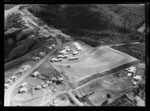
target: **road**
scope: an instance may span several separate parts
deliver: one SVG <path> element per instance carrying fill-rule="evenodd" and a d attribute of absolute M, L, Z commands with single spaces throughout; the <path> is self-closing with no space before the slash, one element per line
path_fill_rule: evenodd
<path fill-rule="evenodd" d="M 48 54 L 42 59 L 34 66 L 28 71 L 18 79 L 15 83 L 11 85 L 7 91 L 5 92 L 4 99 L 4 106 L 10 106 L 11 97 L 11 93 L 14 88 L 22 81 L 31 73 L 35 70 L 37 69 L 35 68 L 37 68 L 48 59 L 49 59 L 51 55 L 59 49 L 61 49 L 62 45 L 61 41 L 59 41 L 61 40 L 57 38 L 56 41 L 57 39 L 58 45 L 54 48 L 56 49 L 52 50 L 53 51 Z"/>
<path fill-rule="evenodd" d="M 118 44 L 106 45 L 104 46 L 110 46 L 108 47 L 114 46 L 118 46 L 125 45 L 136 44 L 140 44 L 140 42 L 135 42 L 131 43 L 127 43 L 123 44 Z"/>
<path fill-rule="evenodd" d="M 72 101 L 76 101 L 74 102 L 79 106 L 84 106 L 84 104 L 80 102 L 75 98 L 71 92 L 72 91 L 65 92 L 67 91 L 63 91 L 55 94 L 50 98 L 42 102 L 41 103 L 39 106 L 43 106 L 47 103 L 51 101 L 57 97 L 58 95 L 63 94 L 67 94 L 74 100 Z"/>

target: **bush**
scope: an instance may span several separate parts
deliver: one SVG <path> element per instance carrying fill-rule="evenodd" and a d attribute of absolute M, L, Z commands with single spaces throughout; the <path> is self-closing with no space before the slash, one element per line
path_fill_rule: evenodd
<path fill-rule="evenodd" d="M 89 7 L 91 6 L 84 4 L 86 5 L 69 5 L 67 6 L 63 9 L 65 22 L 66 23 L 69 30 L 77 30 L 84 29 L 99 30 L 103 30 L 112 28 L 113 22 L 112 23 L 113 15 L 112 16 L 109 12 L 109 15 L 103 13 L 103 10 L 98 10 L 100 9 Z M 112 17 L 110 17 L 111 15 Z"/>

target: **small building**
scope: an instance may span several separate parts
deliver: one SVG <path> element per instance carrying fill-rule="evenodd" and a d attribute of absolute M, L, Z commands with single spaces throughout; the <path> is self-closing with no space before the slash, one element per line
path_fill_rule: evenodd
<path fill-rule="evenodd" d="M 56 77 L 52 77 L 51 81 L 52 79 L 52 82 L 56 82 L 57 80 L 57 78 Z"/>
<path fill-rule="evenodd" d="M 21 70 L 22 68 L 25 72 L 26 71 L 32 67 L 29 65 L 25 65 L 27 66 L 22 66 Z"/>
<path fill-rule="evenodd" d="M 53 47 L 51 48 L 55 47 L 55 44 L 50 45 Z"/>
<path fill-rule="evenodd" d="M 19 91 L 19 93 L 27 93 L 27 88 L 20 88 Z"/>
<path fill-rule="evenodd" d="M 48 50 L 52 50 L 52 46 L 50 46 L 46 48 L 50 49 Z"/>
<path fill-rule="evenodd" d="M 127 71 L 135 74 L 136 70 L 137 70 L 136 67 L 132 66 L 131 67 L 124 69 Z"/>
<path fill-rule="evenodd" d="M 14 81 L 18 78 L 16 76 L 14 76 L 10 77 L 10 79 Z"/>
<path fill-rule="evenodd" d="M 36 86 L 35 90 L 38 90 L 42 88 L 42 87 L 43 86 L 39 85 L 37 86 Z"/>
<path fill-rule="evenodd" d="M 8 80 L 7 78 L 6 83 L 11 84 L 13 83 L 13 80 L 9 79 Z"/>
<path fill-rule="evenodd" d="M 63 58 L 65 56 L 61 55 L 56 56 L 59 58 Z"/>
<path fill-rule="evenodd" d="M 45 56 L 47 54 L 44 52 L 40 52 L 39 55 L 41 56 Z"/>
<path fill-rule="evenodd" d="M 76 60 L 80 58 L 78 57 L 71 57 L 67 60 L 71 61 L 69 60 Z"/>
<path fill-rule="evenodd" d="M 51 83 L 52 85 L 52 81 L 48 80 L 47 79 L 46 84 L 50 85 Z"/>
<path fill-rule="evenodd" d="M 11 84 L 5 83 L 4 87 L 5 85 L 5 89 L 8 89 L 10 85 Z"/>
<path fill-rule="evenodd" d="M 28 83 L 27 85 L 27 82 L 24 82 L 24 84 L 23 82 L 21 86 L 23 87 L 27 87 Z"/>
<path fill-rule="evenodd" d="M 77 50 L 82 50 L 81 46 L 76 42 L 73 44 L 76 46 Z"/>
<path fill-rule="evenodd" d="M 24 70 L 21 69 L 20 68 L 16 74 L 17 75 L 23 74 Z"/>
<path fill-rule="evenodd" d="M 137 81 L 141 81 L 142 79 L 142 77 L 137 75 L 132 78 Z"/>
<path fill-rule="evenodd" d="M 61 82 L 65 80 L 61 77 L 59 77 L 58 80 L 59 81 Z"/>
<path fill-rule="evenodd" d="M 128 74 L 127 72 L 127 76 L 131 77 L 133 74 L 129 72 Z"/>
<path fill-rule="evenodd" d="M 32 57 L 32 59 L 38 61 L 36 60 L 40 60 L 40 57 L 39 57 L 35 56 L 37 57 Z"/>
<path fill-rule="evenodd" d="M 67 53 L 66 50 L 62 50 L 58 53 L 62 54 L 66 54 Z"/>
<path fill-rule="evenodd" d="M 48 87 L 48 84 L 43 84 L 42 87 L 44 88 Z"/>
<path fill-rule="evenodd" d="M 80 53 L 77 51 L 75 51 L 74 50 L 73 55 L 76 55 Z"/>
<path fill-rule="evenodd" d="M 37 71 L 36 71 L 30 75 L 33 77 L 36 77 L 40 75 L 41 74 Z"/>

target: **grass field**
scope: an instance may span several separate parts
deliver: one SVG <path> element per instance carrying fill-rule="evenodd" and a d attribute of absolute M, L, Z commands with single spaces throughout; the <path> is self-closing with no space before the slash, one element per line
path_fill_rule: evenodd
<path fill-rule="evenodd" d="M 60 72 L 64 72 L 67 77 L 69 78 L 70 82 L 75 83 L 80 81 L 81 80 L 93 75 L 94 74 L 99 73 L 104 71 L 109 70 L 113 68 L 121 65 L 127 63 L 138 60 L 126 54 L 115 50 L 109 47 L 99 47 L 95 49 L 92 49 L 86 54 L 87 56 L 80 58 L 76 61 L 80 61 L 78 62 L 70 63 L 70 62 L 63 64 L 63 62 L 59 64 L 60 63 L 55 64 L 51 64 Z M 70 67 L 69 68 L 66 66 L 70 65 Z M 82 60 L 83 58 L 83 62 Z"/>
<path fill-rule="evenodd" d="M 118 78 L 112 75 L 107 75 L 109 76 L 105 76 L 99 79 L 94 81 L 83 87 L 77 90 L 75 90 L 75 92 L 79 91 L 82 96 L 91 94 L 93 94 L 88 97 L 88 98 L 92 103 L 95 106 L 100 106 L 103 102 L 107 100 L 107 96 L 105 95 L 109 94 L 111 95 L 111 99 L 108 101 L 111 102 L 120 96 L 132 85 L 131 78 L 130 79 L 126 77 Z"/>

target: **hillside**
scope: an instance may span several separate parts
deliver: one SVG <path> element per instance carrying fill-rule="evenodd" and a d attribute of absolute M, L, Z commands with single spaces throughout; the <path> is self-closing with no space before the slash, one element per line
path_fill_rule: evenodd
<path fill-rule="evenodd" d="M 74 5 L 68 4 L 52 4 L 54 5 L 46 4 L 38 4 L 14 5 L 13 4 L 5 6 L 5 40 L 5 63 L 19 57 L 41 46 L 45 40 L 41 40 L 41 38 L 54 37 L 52 33 L 48 35 L 49 31 L 59 35 L 64 33 L 70 36 L 75 39 L 80 40 L 90 45 L 95 47 L 100 45 L 104 45 L 121 43 L 144 42 L 145 40 L 145 36 L 142 32 L 138 32 L 138 30 L 145 22 L 145 7 L 142 5 L 136 5 L 130 4 L 126 5 L 118 4 L 84 4 L 80 5 L 78 4 Z M 43 27 L 47 26 L 48 29 Z"/>
<path fill-rule="evenodd" d="M 62 37 L 66 38 L 66 35 L 64 34 L 60 31 L 53 28 L 49 27 L 43 22 L 37 18 L 32 15 L 27 9 L 29 7 L 33 5 L 16 5 L 7 10 L 5 10 L 5 18 L 4 31 L 5 29 L 4 36 L 4 41 L 5 51 L 4 49 L 5 57 L 5 62 L 8 62 L 14 59 L 16 59 L 32 51 L 41 47 L 46 42 L 48 38 L 54 38 L 58 35 L 62 35 Z"/>

